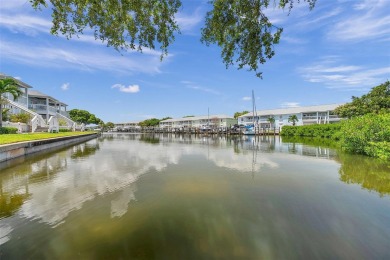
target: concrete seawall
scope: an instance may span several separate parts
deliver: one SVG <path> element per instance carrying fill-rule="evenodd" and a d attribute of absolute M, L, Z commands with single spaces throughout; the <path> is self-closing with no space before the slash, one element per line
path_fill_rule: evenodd
<path fill-rule="evenodd" d="M 54 148 L 59 148 L 67 146 L 78 143 L 84 142 L 95 138 L 99 136 L 96 132 L 91 134 L 84 135 L 78 136 L 71 136 L 54 138 L 41 140 L 30 141 L 4 145 L 0 145 L 0 162 L 2 162 L 23 156 L 33 153 L 38 152 L 45 150 L 51 150 Z"/>

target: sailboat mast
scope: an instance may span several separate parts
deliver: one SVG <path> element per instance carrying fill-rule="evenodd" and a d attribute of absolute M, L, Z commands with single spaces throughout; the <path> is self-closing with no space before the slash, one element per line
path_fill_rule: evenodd
<path fill-rule="evenodd" d="M 253 117 L 252 115 L 253 121 L 253 125 L 255 125 L 255 103 L 254 90 L 252 90 L 252 113 Z"/>

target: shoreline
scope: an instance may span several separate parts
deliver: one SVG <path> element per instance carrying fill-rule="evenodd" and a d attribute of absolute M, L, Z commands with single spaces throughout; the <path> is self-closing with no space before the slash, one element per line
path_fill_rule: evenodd
<path fill-rule="evenodd" d="M 43 151 L 48 150 L 46 151 L 51 151 L 54 149 L 58 149 L 70 145 L 87 141 L 95 138 L 99 136 L 99 133 L 91 133 L 91 134 L 72 136 L 59 137 L 47 139 L 30 141 L 14 143 L 10 144 L 0 145 L 0 163 L 24 156 L 34 153 Z"/>

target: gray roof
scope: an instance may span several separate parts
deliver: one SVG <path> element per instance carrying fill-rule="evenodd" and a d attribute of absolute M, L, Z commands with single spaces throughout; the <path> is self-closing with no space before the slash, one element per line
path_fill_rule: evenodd
<path fill-rule="evenodd" d="M 26 83 L 22 82 L 22 81 L 10 76 L 6 75 L 2 73 L 0 73 L 0 79 L 7 78 L 11 78 L 15 80 L 18 84 L 20 87 L 27 88 L 32 88 L 31 86 Z"/>
<path fill-rule="evenodd" d="M 183 118 L 167 119 L 160 122 L 172 122 L 185 121 L 189 121 L 204 120 L 208 119 L 212 120 L 213 118 L 224 119 L 234 119 L 233 117 L 226 115 L 206 115 L 204 116 L 185 117 Z"/>
<path fill-rule="evenodd" d="M 28 96 L 33 97 L 44 98 L 48 98 L 56 102 L 60 103 L 64 105 L 68 105 L 48 95 L 36 90 L 29 90 L 28 95 Z"/>
<path fill-rule="evenodd" d="M 282 108 L 278 109 L 264 110 L 256 111 L 257 116 L 281 115 L 288 114 L 295 114 L 313 112 L 321 112 L 332 111 L 339 106 L 344 104 L 326 104 L 328 105 L 324 105 L 308 106 L 302 107 Z M 239 117 L 244 117 L 253 116 L 253 112 L 251 112 L 241 116 Z"/>

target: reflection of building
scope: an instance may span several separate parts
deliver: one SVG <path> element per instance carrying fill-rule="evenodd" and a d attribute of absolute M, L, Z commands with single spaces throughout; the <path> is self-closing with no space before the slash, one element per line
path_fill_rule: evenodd
<path fill-rule="evenodd" d="M 270 128 L 269 118 L 275 118 L 274 126 L 270 126 L 276 128 L 281 127 L 284 125 L 292 125 L 292 122 L 289 122 L 289 117 L 295 115 L 298 120 L 295 125 L 303 125 L 318 124 L 333 123 L 342 120 L 336 115 L 333 112 L 336 108 L 343 104 L 330 104 L 328 105 L 324 105 L 301 107 L 288 108 L 268 110 L 264 110 L 256 111 L 255 115 L 253 115 L 253 112 L 243 115 L 238 118 L 238 123 L 245 125 L 253 124 L 253 122 L 258 122 L 260 128 Z"/>
<path fill-rule="evenodd" d="M 218 127 L 229 127 L 237 124 L 237 120 L 232 117 L 225 115 L 212 115 L 208 116 L 199 116 L 169 119 L 164 120 L 159 123 L 160 128 L 187 128 Z"/>

